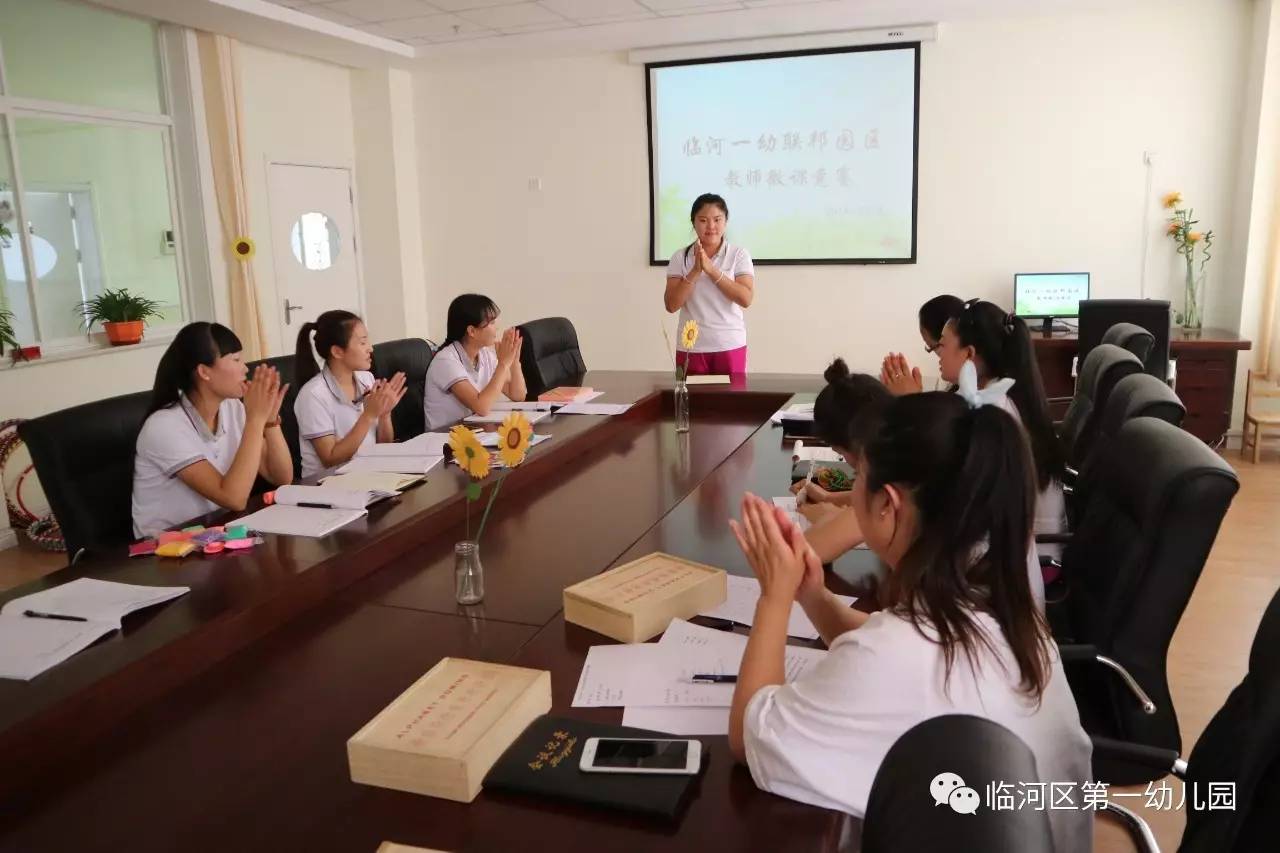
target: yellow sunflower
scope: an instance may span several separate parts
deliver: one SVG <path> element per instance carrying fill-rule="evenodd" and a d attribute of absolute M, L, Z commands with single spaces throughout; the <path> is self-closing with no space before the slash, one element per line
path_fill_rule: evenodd
<path fill-rule="evenodd" d="M 689 350 L 695 345 L 699 332 L 699 328 L 696 322 L 692 319 L 687 321 L 682 330 L 681 335 L 681 344 L 685 350 Z"/>
<path fill-rule="evenodd" d="M 477 481 L 489 475 L 491 461 L 490 454 L 480 443 L 475 434 L 464 425 L 457 425 L 449 432 L 449 445 L 457 461 L 464 471 Z"/>
<path fill-rule="evenodd" d="M 1162 203 L 1165 208 L 1172 208 L 1181 203 L 1182 201 L 1182 197 L 1180 193 L 1175 191 L 1167 194 L 1162 198 Z"/>
<path fill-rule="evenodd" d="M 499 444 L 498 454 L 503 463 L 510 468 L 516 467 L 523 462 L 527 454 L 533 433 L 532 426 L 526 416 L 517 411 L 508 415 L 498 428 Z"/>

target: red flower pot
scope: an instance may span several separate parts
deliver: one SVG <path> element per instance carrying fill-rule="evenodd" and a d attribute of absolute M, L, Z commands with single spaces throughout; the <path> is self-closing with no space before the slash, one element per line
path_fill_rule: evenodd
<path fill-rule="evenodd" d="M 137 321 L 107 322 L 103 324 L 109 341 L 114 346 L 137 344 L 143 339 L 144 321 L 136 320 Z"/>

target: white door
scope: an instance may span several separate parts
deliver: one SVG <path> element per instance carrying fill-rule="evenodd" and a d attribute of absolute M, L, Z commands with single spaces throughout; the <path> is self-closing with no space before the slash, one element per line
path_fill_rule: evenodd
<path fill-rule="evenodd" d="M 292 352 L 299 327 L 327 310 L 342 309 L 361 313 L 361 298 L 356 252 L 353 196 L 350 169 L 269 163 L 269 199 L 273 254 L 281 332 L 284 351 Z"/>

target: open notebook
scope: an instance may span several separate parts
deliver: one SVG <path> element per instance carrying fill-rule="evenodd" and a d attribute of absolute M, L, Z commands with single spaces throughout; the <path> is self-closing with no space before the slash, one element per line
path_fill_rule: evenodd
<path fill-rule="evenodd" d="M 174 599 L 189 592 L 189 587 L 158 587 L 115 583 L 89 578 L 79 578 L 67 583 L 9 601 L 0 611 L 0 678 L 29 680 L 87 647 L 103 636 L 121 628 L 123 618 L 129 613 Z"/>

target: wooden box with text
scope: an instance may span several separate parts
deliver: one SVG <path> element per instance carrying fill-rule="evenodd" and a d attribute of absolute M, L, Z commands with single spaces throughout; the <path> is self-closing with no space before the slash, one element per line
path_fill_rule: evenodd
<path fill-rule="evenodd" d="M 346 742 L 351 778 L 356 782 L 464 802 L 474 800 L 490 767 L 533 720 L 549 711 L 551 706 L 550 672 L 455 658 L 444 658 Z"/>
<path fill-rule="evenodd" d="M 566 588 L 563 600 L 564 620 L 590 629 L 623 642 L 644 642 L 663 632 L 673 618 L 689 618 L 724 603 L 727 595 L 727 576 L 723 570 L 661 553 L 654 553 Z"/>

